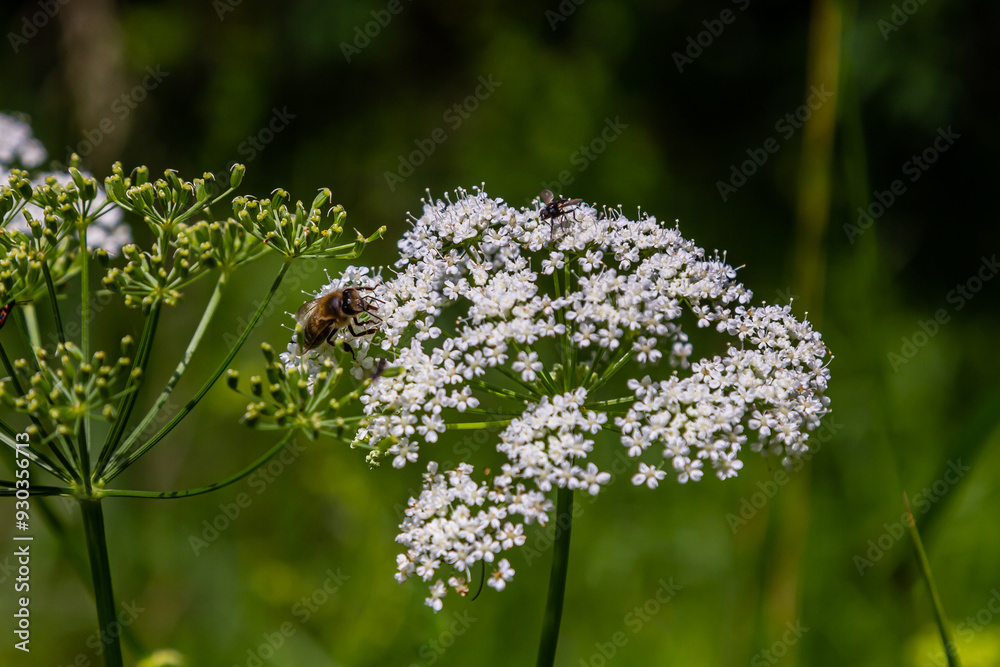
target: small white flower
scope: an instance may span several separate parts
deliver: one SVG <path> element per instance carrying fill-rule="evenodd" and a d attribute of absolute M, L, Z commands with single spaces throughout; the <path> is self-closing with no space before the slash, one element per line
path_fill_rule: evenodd
<path fill-rule="evenodd" d="M 407 462 L 416 462 L 420 448 L 415 443 L 411 443 L 409 440 L 405 440 L 389 448 L 389 453 L 395 455 L 392 466 L 398 469 L 404 467 Z"/>
<path fill-rule="evenodd" d="M 648 465 L 644 463 L 640 463 L 638 473 L 632 477 L 632 483 L 637 486 L 644 484 L 651 489 L 655 489 L 660 481 L 665 478 L 666 472 L 657 468 Z"/>
<path fill-rule="evenodd" d="M 518 353 L 517 361 L 512 364 L 512 369 L 516 372 L 520 372 L 522 379 L 526 382 L 533 382 L 536 378 L 536 373 L 542 370 L 542 363 L 538 361 L 538 355 L 534 352 L 526 353 L 522 351 Z"/>
<path fill-rule="evenodd" d="M 611 477 L 610 473 L 599 471 L 595 464 L 589 462 L 586 470 L 581 472 L 578 479 L 577 487 L 586 490 L 589 494 L 593 496 L 597 495 L 600 490 L 600 486 L 607 483 Z"/>
<path fill-rule="evenodd" d="M 504 590 L 506 583 L 513 578 L 515 571 L 510 565 L 507 559 L 502 559 L 497 565 L 497 569 L 493 571 L 487 584 L 498 591 Z"/>
<path fill-rule="evenodd" d="M 425 600 L 425 604 L 431 607 L 436 612 L 441 610 L 443 606 L 442 599 L 447 592 L 444 582 L 439 579 L 430 589 L 430 596 Z"/>

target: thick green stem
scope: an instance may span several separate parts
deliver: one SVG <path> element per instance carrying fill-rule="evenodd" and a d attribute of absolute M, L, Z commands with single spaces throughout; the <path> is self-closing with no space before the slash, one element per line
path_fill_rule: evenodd
<path fill-rule="evenodd" d="M 113 592 L 102 508 L 99 500 L 88 499 L 80 501 L 93 581 L 99 625 L 98 631 L 104 642 L 105 667 L 123 667 L 123 658 L 118 632 L 113 632 L 116 625 L 116 606 Z"/>
<path fill-rule="evenodd" d="M 249 475 L 262 466 L 285 447 L 293 439 L 294 433 L 290 431 L 286 436 L 259 458 L 241 471 L 221 481 L 202 487 L 183 491 L 167 492 L 162 492 L 131 490 L 103 490 L 102 497 L 129 497 L 153 499 L 168 499 L 193 496 L 208 493 L 232 484 Z"/>
<path fill-rule="evenodd" d="M 568 566 L 569 551 L 572 522 L 573 492 L 570 488 L 562 487 L 557 492 L 556 534 L 545 615 L 543 621 L 543 626 L 536 667 L 551 667 L 554 663 L 563 606 Z"/>
<path fill-rule="evenodd" d="M 79 473 L 83 478 L 84 490 L 89 497 L 93 492 L 93 485 L 90 473 L 89 438 L 89 429 L 85 427 L 79 431 L 77 444 L 78 446 L 78 457 Z M 89 417 L 85 417 L 85 425 L 89 423 Z"/>
<path fill-rule="evenodd" d="M 293 261 L 285 259 L 268 292 L 239 338 L 230 348 L 229 352 L 195 396 L 162 428 L 149 440 L 133 452 L 109 465 L 102 479 L 105 484 L 110 481 L 133 463 L 162 439 L 185 417 L 189 414 L 226 370 L 233 359 L 256 327 Z"/>
<path fill-rule="evenodd" d="M 34 505 L 39 508 L 44 521 L 58 540 L 65 556 L 71 563 L 74 570 L 83 581 L 87 581 L 87 564 L 74 539 L 68 532 L 59 517 L 45 498 L 37 497 Z M 123 638 L 134 653 L 141 655 L 147 653 L 146 649 L 133 630 L 124 624 L 121 628 Z M 89 591 L 92 595 L 96 598 L 96 591 Z"/>

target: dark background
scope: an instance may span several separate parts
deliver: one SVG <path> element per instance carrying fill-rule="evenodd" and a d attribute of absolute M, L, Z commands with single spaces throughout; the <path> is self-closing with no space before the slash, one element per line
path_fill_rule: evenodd
<path fill-rule="evenodd" d="M 114 160 L 194 176 L 242 161 L 248 168 L 241 192 L 264 196 L 278 186 L 309 202 L 318 187 L 330 187 L 353 225 L 367 235 L 383 224 L 389 231 L 360 261 L 389 264 L 409 211 L 419 215 L 421 197 L 485 183 L 489 194 L 525 206 L 546 185 L 566 196 L 677 220 L 683 233 L 708 250 L 721 249 L 760 301 L 787 303 L 814 322 L 834 354 L 827 432 L 807 467 L 785 478 L 751 454 L 737 479 L 636 489 L 623 478 L 586 509 L 575 525 L 559 665 L 619 664 L 943 665 L 931 609 L 900 522 L 903 490 L 915 496 L 932 565 L 966 665 L 995 664 L 1000 655 L 999 623 L 998 522 L 997 284 L 987 262 L 999 245 L 993 198 L 998 144 L 996 67 L 1000 5 L 983 2 L 690 2 L 474 3 L 294 2 L 284 3 L 54 1 L 7 3 L 0 12 L 0 110 L 25 112 L 56 163 L 76 149 L 93 174 L 106 177 Z M 148 650 L 171 647 L 189 656 L 189 664 L 242 665 L 288 621 L 293 629 L 267 665 L 530 664 L 536 650 L 550 562 L 542 531 L 530 533 L 538 557 L 511 561 L 519 574 L 501 595 L 488 590 L 475 602 L 450 598 L 437 616 L 423 606 L 424 585 L 393 582 L 397 512 L 418 480 L 416 468 L 368 470 L 362 453 L 323 441 L 312 444 L 261 493 L 247 482 L 192 500 L 106 502 L 117 597 L 142 609 L 130 628 Z M 173 489 L 199 486 L 238 470 L 273 441 L 237 424 L 243 401 L 220 385 L 176 433 L 118 481 L 123 488 Z M 50 537 L 38 537 L 33 578 L 34 650 L 27 658 L 2 641 L 3 664 L 58 665 L 96 658 L 86 642 L 96 625 L 92 602 Z M 223 335 L 249 316 L 277 269 L 276 262 L 238 280 L 201 353 L 206 370 L 224 349 Z M 156 348 L 165 378 L 182 351 L 208 293 L 195 287 L 161 329 Z M 294 294 L 276 308 L 236 362 L 248 374 L 259 371 L 257 343 L 285 344 Z M 195 554 L 189 540 L 243 492 L 254 500 L 209 547 Z M 717 185 L 773 138 L 778 149 L 724 200 Z M 949 128 L 959 137 L 914 181 L 906 164 Z M 321 588 L 332 571 L 348 578 L 305 622 L 294 604 Z M 790 134 L 777 124 L 808 101 L 812 85 L 834 94 Z M 445 138 L 400 183 L 386 181 L 439 127 Z M 896 179 L 906 188 L 867 228 L 858 227 L 858 209 L 886 199 Z M 129 311 L 97 331 L 101 341 L 140 331 L 138 314 Z M 635 616 L 670 579 L 684 587 L 668 604 Z M 726 517 L 758 500 L 762 506 L 733 531 Z M 960 303 L 951 291 L 982 271 L 983 282 Z M 701 37 L 705 46 L 679 71 L 675 56 Z M 13 609 L 12 575 L 4 570 L 0 610 Z M 946 316 L 931 337 L 921 330 L 941 308 Z M 943 481 L 950 466 L 968 466 L 956 483 Z M 622 131 L 597 150 L 608 122 Z M 787 622 L 808 630 L 785 644 Z M 326 280 L 318 270 L 302 286 L 315 290 Z M 481 77 L 500 84 L 475 98 Z M 144 89 L 148 68 L 166 75 Z M 78 517 L 67 501 L 65 517 L 79 532 Z"/>

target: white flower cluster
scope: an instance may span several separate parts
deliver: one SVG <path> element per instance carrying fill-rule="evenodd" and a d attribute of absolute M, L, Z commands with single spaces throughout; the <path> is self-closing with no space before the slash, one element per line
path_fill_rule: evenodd
<path fill-rule="evenodd" d="M 47 152 L 39 140 L 34 137 L 30 125 L 20 119 L 0 113 L 0 183 L 6 184 L 11 167 L 21 167 L 29 170 L 39 167 L 47 158 Z M 132 242 L 131 229 L 124 223 L 121 209 L 111 206 L 87 228 L 87 246 L 92 250 L 103 249 L 112 255 L 119 255 L 123 246 Z M 43 185 L 51 178 L 64 187 L 73 183 L 70 174 L 65 171 L 34 173 L 31 182 L 34 187 Z M 9 223 L 11 227 L 27 233 L 28 228 L 27 221 L 22 214 L 18 214 Z M 94 211 L 99 209 L 108 201 L 104 189 L 99 187 L 96 198 L 91 205 Z M 44 216 L 44 209 L 33 204 L 27 204 L 24 210 L 37 220 Z"/>
<path fill-rule="evenodd" d="M 541 492 L 526 490 L 523 484 L 504 488 L 495 479 L 492 491 L 484 484 L 477 484 L 471 477 L 473 470 L 472 465 L 462 464 L 445 474 L 437 472 L 437 463 L 431 462 L 424 476 L 424 488 L 419 498 L 410 500 L 397 541 L 408 547 L 408 552 L 397 556 L 397 580 L 401 582 L 414 575 L 430 582 L 443 562 L 466 575 L 449 577 L 448 586 L 463 594 L 468 593 L 469 569 L 478 562 L 493 563 L 498 553 L 525 544 L 524 523 L 538 522 L 544 524 L 552 505 Z M 488 584 L 500 592 L 515 573 L 506 559 L 500 559 Z M 431 585 L 426 604 L 438 612 L 442 607 L 442 600 L 448 589 L 443 581 L 438 579 Z M 524 518 L 523 523 L 510 521 L 516 514 Z"/>
<path fill-rule="evenodd" d="M 504 518 L 514 512 L 539 523 L 552 506 L 540 500 L 528 514 L 511 504 L 510 491 L 543 494 L 558 486 L 596 494 L 610 476 L 587 459 L 599 431 L 614 432 L 638 464 L 632 483 L 655 488 L 671 469 L 679 482 L 698 481 L 709 467 L 721 480 L 736 475 L 742 464 L 738 456 L 744 445 L 765 455 L 779 455 L 787 466 L 808 450 L 809 435 L 827 410 L 828 350 L 808 322 L 796 320 L 788 307 L 749 305 L 753 294 L 736 280 L 736 270 L 652 217 L 626 218 L 619 210 L 601 211 L 581 204 L 555 218 L 541 218 L 538 209 L 516 209 L 481 192 L 459 192 L 456 201 L 426 201 L 423 214 L 401 240 L 395 278 L 378 284 L 381 344 L 403 372 L 374 382 L 364 396 L 367 424 L 359 431 L 358 442 L 390 455 L 396 468 L 415 461 L 451 427 L 494 429 L 498 451 L 508 459 L 488 484 L 471 483 L 468 465 L 442 476 L 433 465 L 421 497 L 413 500 L 399 539 L 408 549 L 400 558 L 400 579 L 415 573 L 429 582 L 442 561 L 466 576 L 473 562 L 491 562 L 499 524 L 484 522 L 486 510 Z M 697 360 L 685 326 L 719 331 L 723 353 Z M 437 606 L 446 585 L 439 578 L 432 586 L 431 606 Z M 453 577 L 451 587 L 462 592 L 467 580 Z M 483 413 L 498 421 L 474 422 Z"/>

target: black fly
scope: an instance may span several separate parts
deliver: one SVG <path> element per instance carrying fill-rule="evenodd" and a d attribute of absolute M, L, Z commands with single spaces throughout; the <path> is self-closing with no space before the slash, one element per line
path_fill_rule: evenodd
<path fill-rule="evenodd" d="M 540 192 L 540 197 L 544 205 L 539 213 L 539 220 L 551 220 L 550 227 L 550 244 L 554 237 L 554 232 L 556 225 L 556 219 L 560 218 L 576 208 L 583 200 L 579 198 L 570 199 L 556 198 L 551 190 L 545 189 Z M 575 207 L 567 209 L 567 207 Z"/>

